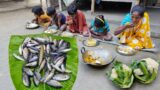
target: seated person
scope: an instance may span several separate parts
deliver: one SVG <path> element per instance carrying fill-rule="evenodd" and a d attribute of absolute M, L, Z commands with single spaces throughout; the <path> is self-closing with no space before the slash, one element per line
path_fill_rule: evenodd
<path fill-rule="evenodd" d="M 52 20 L 50 24 L 51 25 L 56 25 L 57 26 L 59 30 L 63 31 L 66 30 L 66 26 L 67 27 L 65 23 L 66 23 L 66 16 L 62 13 L 57 13 L 55 8 L 53 7 L 48 7 L 47 10 L 47 15 L 51 17 L 52 19 L 50 20 Z"/>
<path fill-rule="evenodd" d="M 32 22 L 38 24 L 43 27 L 47 27 L 50 23 L 51 22 L 51 18 L 45 13 L 44 12 L 41 6 L 36 6 L 32 8 L 32 12 L 33 12 L 36 18 L 32 20 Z"/>
<path fill-rule="evenodd" d="M 97 16 L 96 16 L 94 20 L 92 20 L 90 27 L 89 26 L 90 32 L 92 37 L 104 40 L 112 40 L 112 35 L 109 33 L 110 29 L 108 24 L 106 20 L 105 20 L 103 15 L 99 15 Z"/>
<path fill-rule="evenodd" d="M 121 26 L 117 28 L 117 29 L 114 34 L 117 35 L 118 35 L 119 39 L 120 39 L 120 43 L 125 44 L 135 49 L 152 48 L 154 47 L 150 34 L 150 29 L 149 18 L 148 14 L 143 7 L 137 5 L 132 8 L 131 13 L 127 14 L 123 21 L 121 22 Z"/>
<path fill-rule="evenodd" d="M 66 24 L 68 25 L 68 30 L 69 28 L 70 32 L 74 33 L 78 33 L 84 35 L 86 35 L 88 31 L 88 28 L 85 16 L 82 11 L 78 10 L 77 11 L 77 6 L 73 4 L 71 4 L 68 8 L 67 10 L 69 15 L 67 18 L 67 20 Z"/>

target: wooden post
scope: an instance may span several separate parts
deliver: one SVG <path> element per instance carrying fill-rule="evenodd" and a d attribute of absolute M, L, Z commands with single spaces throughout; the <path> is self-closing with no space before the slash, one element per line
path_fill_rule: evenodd
<path fill-rule="evenodd" d="M 95 10 L 95 0 L 91 0 L 91 14 L 93 14 Z"/>
<path fill-rule="evenodd" d="M 62 11 L 62 7 L 61 0 L 57 0 L 59 1 L 59 10 Z"/>
<path fill-rule="evenodd" d="M 42 0 L 40 0 L 41 8 L 43 5 L 42 4 Z"/>
<path fill-rule="evenodd" d="M 132 10 L 132 7 L 136 6 L 134 5 L 139 5 L 140 1 L 141 0 L 135 0 L 131 2 L 133 3 L 132 4 L 131 8 Z"/>

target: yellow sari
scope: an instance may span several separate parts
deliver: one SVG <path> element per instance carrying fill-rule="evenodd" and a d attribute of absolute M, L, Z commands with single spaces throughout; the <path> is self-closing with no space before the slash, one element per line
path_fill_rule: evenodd
<path fill-rule="evenodd" d="M 149 16 L 147 12 L 145 12 L 144 15 L 143 19 L 133 28 L 130 28 L 121 33 L 118 37 L 120 38 L 120 43 L 126 44 L 131 47 L 135 49 L 151 48 L 155 47 L 154 46 L 152 42 L 152 40 L 150 36 L 150 34 L 151 36 L 150 31 Z"/>

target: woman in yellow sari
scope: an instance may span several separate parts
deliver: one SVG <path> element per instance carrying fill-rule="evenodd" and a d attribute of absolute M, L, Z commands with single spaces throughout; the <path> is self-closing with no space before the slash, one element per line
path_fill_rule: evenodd
<path fill-rule="evenodd" d="M 143 7 L 137 5 L 133 7 L 130 14 L 127 14 L 123 21 L 121 22 L 121 26 L 118 28 L 117 29 L 114 34 L 119 36 L 117 37 L 120 39 L 120 43 L 125 44 L 135 49 L 151 48 L 155 47 L 154 46 L 151 39 L 150 35 L 150 31 L 149 16 L 148 14 Z"/>

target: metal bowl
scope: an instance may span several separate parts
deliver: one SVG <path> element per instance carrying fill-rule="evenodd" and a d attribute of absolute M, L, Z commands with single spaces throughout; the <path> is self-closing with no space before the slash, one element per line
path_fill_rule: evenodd
<path fill-rule="evenodd" d="M 26 29 L 35 29 L 39 27 L 39 25 L 35 23 L 27 23 L 26 25 Z"/>
<path fill-rule="evenodd" d="M 55 34 L 59 31 L 55 29 L 47 29 L 49 30 L 45 30 L 44 33 L 53 34 Z"/>
<path fill-rule="evenodd" d="M 65 31 L 66 32 L 62 32 L 61 35 L 63 37 L 73 37 L 75 35 L 73 33 Z"/>
<path fill-rule="evenodd" d="M 122 55 L 128 56 L 132 56 L 136 54 L 138 52 L 136 50 L 128 46 L 117 46 L 116 49 L 117 52 Z"/>
<path fill-rule="evenodd" d="M 98 67 L 107 65 L 113 62 L 115 58 L 116 57 L 113 57 L 109 51 L 103 49 L 91 50 L 85 50 L 85 49 L 83 46 L 81 49 L 82 56 L 84 63 L 89 64 L 87 65 L 97 66 Z"/>
<path fill-rule="evenodd" d="M 83 40 L 82 44 L 83 42 L 83 46 L 84 45 L 88 47 L 94 47 L 99 45 L 99 41 L 98 41 L 95 39 L 94 39 L 96 43 L 95 45 L 89 45 L 87 44 L 87 40 Z"/>

